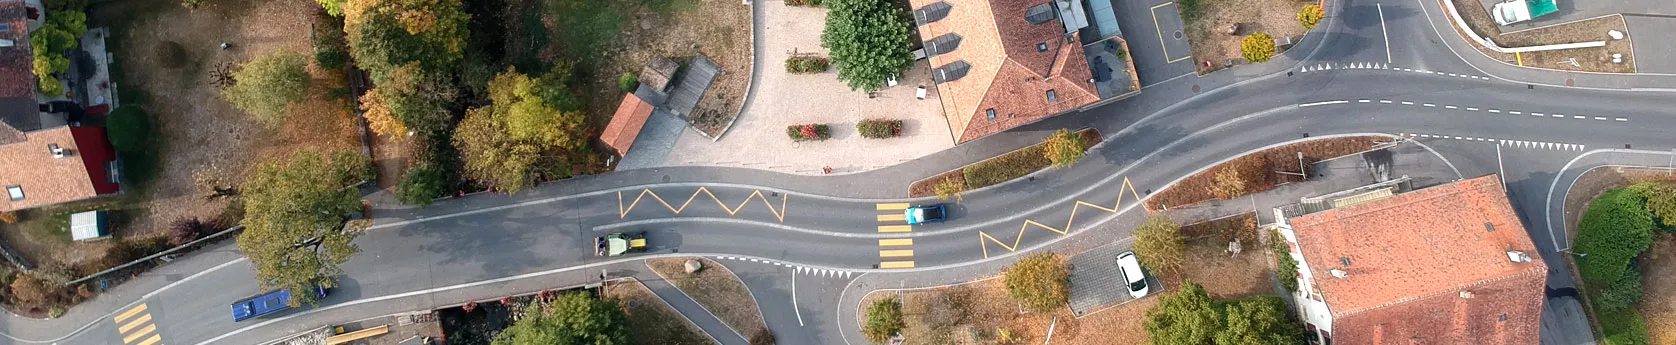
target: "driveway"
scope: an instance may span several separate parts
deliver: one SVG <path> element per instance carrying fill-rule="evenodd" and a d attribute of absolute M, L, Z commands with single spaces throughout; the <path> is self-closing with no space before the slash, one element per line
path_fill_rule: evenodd
<path fill-rule="evenodd" d="M 834 173 L 851 173 L 882 168 L 951 148 L 954 144 L 929 75 L 930 66 L 922 59 L 907 71 L 898 85 L 871 94 L 852 90 L 837 79 L 835 70 L 814 74 L 789 74 L 782 67 L 785 58 L 794 53 L 811 53 L 828 56 L 819 39 L 824 26 L 825 10 L 820 8 L 787 6 L 778 0 L 760 3 L 765 28 L 759 36 L 763 66 L 755 93 L 731 129 L 716 141 L 689 130 L 679 131 L 657 130 L 651 123 L 627 159 L 619 166 L 618 170 L 674 166 L 717 166 L 740 167 L 806 175 L 824 174 L 824 167 L 831 167 Z M 886 139 L 869 139 L 861 137 L 855 128 L 856 122 L 871 118 L 901 119 L 905 122 L 901 137 Z M 830 125 L 831 138 L 824 141 L 794 142 L 786 134 L 786 126 L 812 123 Z M 926 98 L 918 98 L 915 91 L 922 86 L 926 88 Z"/>

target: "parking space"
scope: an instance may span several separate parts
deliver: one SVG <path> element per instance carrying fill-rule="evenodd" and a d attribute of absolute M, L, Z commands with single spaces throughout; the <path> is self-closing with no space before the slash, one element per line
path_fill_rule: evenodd
<path fill-rule="evenodd" d="M 1129 294 L 1116 262 L 1116 257 L 1121 253 L 1131 250 L 1132 242 L 1124 241 L 1105 245 L 1074 255 L 1068 260 L 1071 267 L 1071 293 L 1068 301 L 1074 315 L 1080 316 L 1135 300 Z M 1163 286 L 1157 277 L 1148 272 L 1147 281 L 1150 293 L 1155 294 L 1163 290 Z"/>
<path fill-rule="evenodd" d="M 1636 56 L 1645 56 L 1650 58 L 1634 60 L 1637 73 L 1676 74 L 1676 59 L 1668 58 L 1676 55 L 1676 41 L 1658 38 L 1676 32 L 1676 18 L 1670 17 L 1645 16 L 1637 15 L 1624 15 L 1623 18 L 1631 36 L 1631 45 Z M 1648 37 L 1640 40 L 1639 37 Z"/>
<path fill-rule="evenodd" d="M 1170 63 L 1177 62 L 1191 58 L 1191 48 L 1186 39 L 1184 23 L 1180 17 L 1179 6 L 1173 2 L 1153 6 L 1149 11 L 1152 16 L 1155 27 L 1155 31 L 1159 36 L 1166 60 Z"/>
<path fill-rule="evenodd" d="M 1194 72 L 1191 50 L 1186 40 L 1183 24 L 1175 4 L 1166 0 L 1113 0 L 1113 9 L 1117 22 L 1123 26 L 1122 35 L 1129 45 L 1129 54 L 1134 63 L 1140 85 L 1144 87 L 1186 74 Z"/>

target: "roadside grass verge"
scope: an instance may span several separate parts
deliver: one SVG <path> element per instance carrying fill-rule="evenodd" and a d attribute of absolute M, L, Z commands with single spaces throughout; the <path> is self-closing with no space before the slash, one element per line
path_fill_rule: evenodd
<path fill-rule="evenodd" d="M 1381 136 L 1357 136 L 1320 139 L 1275 147 L 1236 158 L 1187 177 L 1165 189 L 1152 194 L 1145 203 L 1149 210 L 1160 210 L 1166 206 L 1179 208 L 1219 198 L 1211 189 L 1217 186 L 1217 175 L 1231 169 L 1240 179 L 1243 191 L 1235 196 L 1270 190 L 1280 184 L 1303 181 L 1298 176 L 1275 173 L 1281 171 L 1295 172 L 1300 170 L 1298 155 L 1301 151 L 1305 165 L 1328 159 L 1365 151 L 1372 147 L 1376 142 L 1391 139 Z"/>
<path fill-rule="evenodd" d="M 759 311 L 758 306 L 746 287 L 732 272 L 715 261 L 696 257 L 679 257 L 675 258 L 658 258 L 646 260 L 647 266 L 688 295 L 735 331 L 751 340 L 753 344 L 759 344 L 757 340 L 768 335 L 768 331 Z M 697 260 L 702 264 L 702 269 L 690 274 L 685 272 L 684 264 L 688 259 Z"/>
<path fill-rule="evenodd" d="M 1034 145 L 1000 155 L 954 170 L 912 183 L 909 188 L 909 197 L 924 197 L 936 195 L 935 186 L 945 180 L 954 179 L 964 184 L 967 190 L 972 190 L 1009 181 L 1049 167 L 1053 165 L 1044 154 L 1044 144 L 1039 143 Z M 1084 150 L 1100 142 L 1102 137 L 1098 130 L 1090 128 L 1078 131 L 1084 144 Z"/>
<path fill-rule="evenodd" d="M 634 332 L 633 344 L 682 344 L 686 345 L 717 344 L 713 340 L 703 334 L 694 325 L 666 303 L 657 297 L 641 283 L 634 279 L 608 285 L 604 296 L 622 301 L 628 320 L 628 327 Z"/>

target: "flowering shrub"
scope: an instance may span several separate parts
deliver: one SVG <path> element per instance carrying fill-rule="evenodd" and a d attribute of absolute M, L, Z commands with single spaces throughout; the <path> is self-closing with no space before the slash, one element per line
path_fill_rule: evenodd
<path fill-rule="evenodd" d="M 828 126 L 824 124 L 803 124 L 801 125 L 793 125 L 787 127 L 787 135 L 794 141 L 800 142 L 803 141 L 816 141 L 830 139 L 830 131 Z"/>
<path fill-rule="evenodd" d="M 903 124 L 903 120 L 885 119 L 866 119 L 857 123 L 856 128 L 862 137 L 878 139 L 896 137 L 901 135 Z"/>
<path fill-rule="evenodd" d="M 797 74 L 808 74 L 825 72 L 828 69 L 829 61 L 826 57 L 799 55 L 794 55 L 786 58 L 785 65 L 787 72 Z"/>

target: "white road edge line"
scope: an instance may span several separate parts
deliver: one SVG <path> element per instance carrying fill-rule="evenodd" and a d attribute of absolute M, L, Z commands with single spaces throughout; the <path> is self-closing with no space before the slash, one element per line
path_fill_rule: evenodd
<path fill-rule="evenodd" d="M 1376 7 L 1380 18 L 1382 34 L 1385 44 L 1385 49 L 1387 57 L 1387 64 L 1392 63 L 1392 57 L 1387 27 L 1384 15 L 1383 16 L 1382 4 L 1376 2 Z"/>
<path fill-rule="evenodd" d="M 1310 103 L 1300 104 L 1299 107 L 1307 107 L 1324 105 L 1339 104 L 1344 104 L 1350 102 L 1347 100 L 1336 100 L 1334 101 L 1326 101 Z"/>
<path fill-rule="evenodd" d="M 794 311 L 799 322 L 799 326 L 806 326 L 800 312 L 800 308 L 798 308 L 796 288 L 796 278 L 798 275 L 795 271 L 792 275 L 791 281 L 791 297 Z"/>

